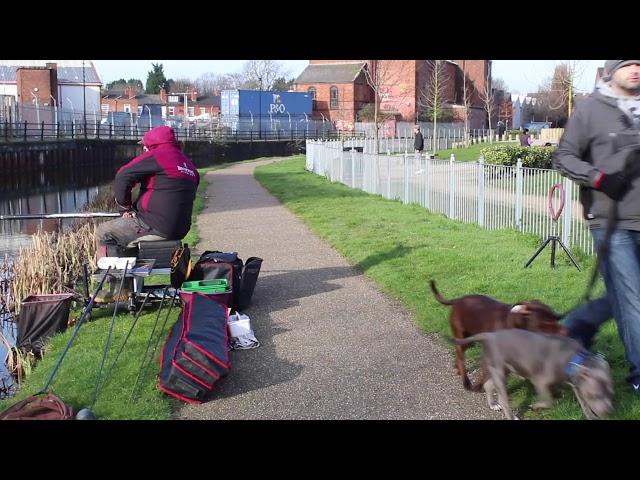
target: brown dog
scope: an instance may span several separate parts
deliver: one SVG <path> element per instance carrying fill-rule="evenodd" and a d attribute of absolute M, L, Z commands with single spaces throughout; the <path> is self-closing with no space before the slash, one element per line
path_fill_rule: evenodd
<path fill-rule="evenodd" d="M 442 304 L 452 306 L 450 317 L 452 333 L 455 338 L 461 339 L 484 332 L 492 332 L 497 330 L 514 328 L 543 333 L 567 336 L 568 330 L 557 322 L 561 317 L 545 304 L 536 300 L 513 305 L 503 303 L 483 295 L 468 295 L 452 300 L 445 299 L 438 291 L 432 279 L 430 285 L 436 299 Z M 485 379 L 483 378 L 473 387 L 467 375 L 464 362 L 465 352 L 469 345 L 456 345 L 456 373 L 462 376 L 464 389 L 477 391 L 481 389 Z"/>

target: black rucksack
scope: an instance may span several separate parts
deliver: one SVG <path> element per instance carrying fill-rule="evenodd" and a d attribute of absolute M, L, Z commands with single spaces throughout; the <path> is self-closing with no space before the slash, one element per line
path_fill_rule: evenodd
<path fill-rule="evenodd" d="M 197 280 L 227 279 L 232 290 L 231 304 L 227 305 L 233 310 L 245 309 L 249 304 L 257 281 L 263 259 L 256 257 L 250 257 L 245 264 L 238 256 L 236 252 L 205 251 L 194 266 L 189 279 L 190 281 Z"/>

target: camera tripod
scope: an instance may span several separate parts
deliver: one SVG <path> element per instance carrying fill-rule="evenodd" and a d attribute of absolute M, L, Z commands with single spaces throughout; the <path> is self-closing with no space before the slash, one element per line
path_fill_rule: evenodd
<path fill-rule="evenodd" d="M 550 235 L 534 254 L 527 262 L 523 268 L 527 268 L 544 249 L 548 244 L 551 244 L 551 266 L 554 270 L 556 267 L 555 263 L 556 245 L 559 244 L 565 252 L 575 267 L 581 272 L 581 269 L 577 262 L 577 261 L 565 245 L 558 236 L 554 235 Z"/>
<path fill-rule="evenodd" d="M 524 266 L 526 269 L 544 249 L 549 244 L 551 244 L 551 266 L 554 270 L 556 268 L 555 261 L 556 250 L 558 244 L 562 248 L 578 271 L 582 271 L 576 260 L 559 236 L 550 234 L 544 242 L 527 262 Z M 565 201 L 565 192 L 562 184 L 559 183 L 552 186 L 549 191 L 548 200 L 548 205 L 549 213 L 556 227 L 554 230 L 557 231 L 557 221 L 563 209 Z M 556 189 L 560 189 L 560 205 L 557 211 L 554 210 L 553 203 L 553 194 Z"/>

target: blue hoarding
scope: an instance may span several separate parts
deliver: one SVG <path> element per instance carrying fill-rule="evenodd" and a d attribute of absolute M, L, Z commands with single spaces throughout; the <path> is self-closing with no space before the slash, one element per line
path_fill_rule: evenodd
<path fill-rule="evenodd" d="M 253 115 L 270 116 L 282 116 L 311 114 L 313 101 L 310 95 L 305 92 L 285 92 L 246 90 L 223 90 L 221 93 L 221 111 L 223 115 L 241 116 L 241 117 Z"/>

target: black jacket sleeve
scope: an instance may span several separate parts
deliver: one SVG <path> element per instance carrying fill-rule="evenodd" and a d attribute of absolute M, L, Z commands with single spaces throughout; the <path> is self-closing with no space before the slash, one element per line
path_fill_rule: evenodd
<path fill-rule="evenodd" d="M 570 118 L 567 123 L 558 147 L 553 156 L 553 166 L 563 175 L 573 180 L 582 185 L 592 186 L 599 173 L 598 169 L 586 160 L 588 153 L 590 140 L 588 120 L 588 111 L 578 108 Z"/>
<path fill-rule="evenodd" d="M 137 183 L 142 183 L 149 177 L 154 175 L 160 170 L 157 162 L 153 156 L 145 156 L 135 158 L 121 168 L 116 175 L 114 183 L 114 190 L 116 202 L 122 207 L 128 209 L 132 208 L 131 190 Z"/>

